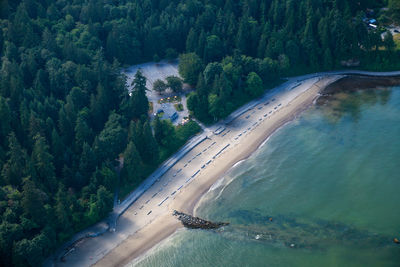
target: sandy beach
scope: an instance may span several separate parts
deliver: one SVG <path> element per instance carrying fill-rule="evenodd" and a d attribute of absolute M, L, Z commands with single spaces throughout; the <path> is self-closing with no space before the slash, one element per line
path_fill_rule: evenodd
<path fill-rule="evenodd" d="M 185 156 L 149 190 L 122 215 L 118 224 L 116 236 L 120 232 L 127 232 L 127 228 L 138 224 L 145 225 L 133 233 L 98 261 L 93 266 L 124 266 L 170 235 L 183 225 L 171 215 L 174 209 L 188 213 L 192 213 L 196 204 L 199 200 L 219 178 L 237 162 L 246 158 L 252 153 L 273 133 L 284 124 L 292 119 L 314 102 L 322 88 L 343 76 L 334 75 L 322 79 L 318 78 L 309 79 L 289 91 L 284 91 L 270 99 L 266 99 L 225 126 L 223 130 L 219 129 Z M 81 246 L 93 246 L 89 240 L 88 244 Z"/>
<path fill-rule="evenodd" d="M 267 138 L 283 125 L 292 120 L 305 109 L 314 103 L 324 88 L 345 76 L 340 74 L 330 74 L 319 77 L 307 77 L 301 80 L 293 79 L 274 92 L 266 95 L 234 118 L 226 123 L 220 123 L 209 128 L 203 133 L 207 138 L 187 153 L 152 186 L 137 199 L 119 218 L 115 232 L 108 232 L 95 238 L 86 239 L 79 243 L 67 257 L 65 262 L 57 261 L 55 266 L 123 266 L 142 255 L 158 243 L 172 234 L 183 225 L 172 215 L 173 210 L 193 214 L 195 206 L 201 198 L 218 179 L 235 164 L 251 155 Z"/>

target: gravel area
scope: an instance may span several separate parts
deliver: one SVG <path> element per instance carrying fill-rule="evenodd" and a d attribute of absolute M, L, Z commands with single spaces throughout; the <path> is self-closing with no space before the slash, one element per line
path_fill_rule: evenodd
<path fill-rule="evenodd" d="M 175 76 L 180 77 L 178 70 L 178 60 L 170 62 L 171 61 L 151 62 L 131 66 L 125 69 L 124 73 L 127 77 L 127 87 L 130 92 L 131 88 L 131 84 L 137 71 L 140 69 L 147 80 L 146 86 L 149 90 L 146 94 L 149 100 L 149 101 L 153 103 L 153 113 L 151 117 L 154 118 L 154 114 L 159 110 L 163 110 L 164 114 L 162 118 L 165 119 L 170 119 L 176 111 L 178 118 L 172 121 L 176 125 L 182 122 L 183 118 L 189 115 L 186 105 L 186 96 L 192 89 L 184 83 L 184 88 L 183 92 L 179 94 L 175 93 L 168 89 L 167 91 L 160 95 L 159 93 L 152 90 L 154 82 L 158 79 L 165 81 L 166 77 L 171 76 Z M 182 99 L 180 103 L 184 106 L 184 111 L 177 112 L 174 106 L 177 102 L 173 103 L 167 103 L 159 104 L 158 101 L 163 98 L 169 97 L 173 97 L 176 96 L 181 96 Z"/>

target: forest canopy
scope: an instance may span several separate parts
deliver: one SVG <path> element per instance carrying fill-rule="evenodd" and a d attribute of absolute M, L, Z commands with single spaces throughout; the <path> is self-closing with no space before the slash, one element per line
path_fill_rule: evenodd
<path fill-rule="evenodd" d="M 139 71 L 133 82 L 131 96 L 126 89 L 125 78 L 121 73 L 121 66 L 162 58 L 173 59 L 180 53 L 180 72 L 185 81 L 197 88 L 188 97 L 188 107 L 199 120 L 208 121 L 225 117 L 237 107 L 250 99 L 258 96 L 284 76 L 307 72 L 340 68 L 343 60 L 359 60 L 362 68 L 387 69 L 399 67 L 399 54 L 388 36 L 383 42 L 379 30 L 368 29 L 363 21 L 366 9 L 383 7 L 386 2 L 369 0 L 215 0 L 2 0 L 0 4 L 0 187 L 0 266 L 37 266 L 60 244 L 77 232 L 105 217 L 113 207 L 113 194 L 118 184 L 132 189 L 192 135 L 201 129 L 193 122 L 177 128 L 167 121 L 156 120 L 151 123 L 148 115 L 149 105 L 146 95 L 146 79 Z M 179 92 L 182 87 L 180 79 L 170 78 L 167 86 Z M 125 158 L 119 181 L 117 171 L 120 156 Z M 390 0 L 391 10 L 396 10 L 398 1 Z"/>

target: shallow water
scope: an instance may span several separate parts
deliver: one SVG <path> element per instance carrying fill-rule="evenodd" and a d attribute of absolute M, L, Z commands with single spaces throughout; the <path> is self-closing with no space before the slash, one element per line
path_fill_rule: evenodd
<path fill-rule="evenodd" d="M 196 215 L 210 220 L 231 222 L 229 226 L 216 231 L 196 230 L 181 230 L 149 252 L 141 259 L 132 263 L 141 266 L 400 266 L 400 246 L 393 243 L 393 237 L 400 238 L 400 170 L 400 86 L 390 89 L 338 94 L 335 98 L 323 106 L 315 107 L 303 113 L 300 118 L 285 126 L 272 136 L 268 142 L 254 153 L 250 158 L 234 167 L 203 199 L 197 208 Z"/>

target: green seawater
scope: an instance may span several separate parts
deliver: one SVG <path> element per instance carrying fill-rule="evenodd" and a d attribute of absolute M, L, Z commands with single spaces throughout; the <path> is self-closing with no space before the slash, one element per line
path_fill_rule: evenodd
<path fill-rule="evenodd" d="M 339 94 L 332 100 L 306 111 L 297 119 L 283 127 L 250 157 L 230 170 L 226 175 L 203 199 L 197 208 L 196 215 L 209 220 L 230 222 L 230 225 L 215 231 L 182 229 L 144 255 L 141 259 L 130 264 L 141 266 L 400 266 L 400 246 L 393 242 L 394 237 L 400 238 L 400 86 L 378 90 L 370 90 Z"/>

